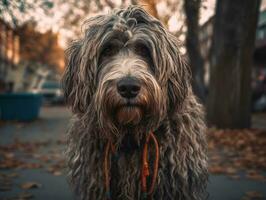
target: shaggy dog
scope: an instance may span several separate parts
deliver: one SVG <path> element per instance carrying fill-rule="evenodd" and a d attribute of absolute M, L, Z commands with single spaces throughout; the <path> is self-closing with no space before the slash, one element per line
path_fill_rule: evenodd
<path fill-rule="evenodd" d="M 74 114 L 73 124 L 68 134 L 68 161 L 70 178 L 75 190 L 82 200 L 102 200 L 106 199 L 125 200 L 153 199 L 158 200 L 193 200 L 206 198 L 207 166 L 205 130 L 202 107 L 197 101 L 191 89 L 189 69 L 180 56 L 177 39 L 166 30 L 161 23 L 141 8 L 136 6 L 130 6 L 129 8 L 115 11 L 107 15 L 100 15 L 87 21 L 83 38 L 72 43 L 68 50 L 68 63 L 63 79 L 63 85 L 66 98 Z M 142 161 L 145 142 L 149 133 L 153 133 L 155 142 L 148 142 L 148 168 L 150 172 L 146 176 L 147 187 L 154 187 L 150 193 L 143 194 L 142 181 L 143 165 Z M 156 154 L 156 140 L 159 147 L 159 158 Z M 156 171 L 156 159 L 160 160 Z M 111 150 L 108 144 L 112 144 Z M 155 179 L 152 178 L 155 173 Z"/>

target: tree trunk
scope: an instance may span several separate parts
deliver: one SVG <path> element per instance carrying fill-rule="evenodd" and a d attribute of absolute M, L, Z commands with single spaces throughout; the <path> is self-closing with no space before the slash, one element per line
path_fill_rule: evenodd
<path fill-rule="evenodd" d="M 222 1 L 217 1 L 213 40 L 211 55 L 211 71 L 209 93 L 207 111 L 207 115 L 209 122 L 219 128 L 246 128 L 250 127 L 251 115 L 251 85 L 252 56 L 254 47 L 257 21 L 259 10 L 260 0 L 224 0 Z"/>
<path fill-rule="evenodd" d="M 192 73 L 192 83 L 193 89 L 195 93 L 202 101 L 203 102 L 205 102 L 205 96 L 204 75 L 204 68 L 203 70 L 204 62 L 201 53 L 200 49 L 199 38 L 199 13 L 201 4 L 201 0 L 184 0 L 184 8 L 186 16 L 187 31 L 186 36 L 186 46 L 190 65 Z"/>

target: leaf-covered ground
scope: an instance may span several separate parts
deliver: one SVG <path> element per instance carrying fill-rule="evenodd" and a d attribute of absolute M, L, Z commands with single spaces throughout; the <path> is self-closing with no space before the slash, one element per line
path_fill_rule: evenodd
<path fill-rule="evenodd" d="M 266 177 L 260 174 L 260 171 L 266 171 L 266 131 L 254 129 L 246 130 L 220 130 L 210 129 L 208 133 L 208 142 L 210 165 L 209 170 L 211 173 L 220 174 L 220 173 L 227 174 L 233 178 L 238 178 L 237 174 L 241 171 L 245 172 L 247 178 L 249 178 L 260 181 L 266 181 Z"/>
<path fill-rule="evenodd" d="M 0 200 L 19 200 L 34 199 L 43 200 L 47 199 L 56 200 L 69 200 L 74 199 L 71 191 L 68 186 L 65 171 L 65 163 L 63 154 L 65 146 L 65 135 L 68 125 L 68 121 L 70 117 L 70 113 L 63 107 L 48 107 L 43 109 L 40 119 L 29 123 L 14 122 L 2 123 L 0 126 Z"/>
<path fill-rule="evenodd" d="M 265 183 L 266 181 L 265 170 L 266 172 L 266 131 L 257 129 L 235 130 L 225 130 L 209 129 L 208 134 L 209 163 L 209 172 L 212 174 L 222 174 L 228 176 L 230 179 L 239 180 L 247 179 L 259 182 Z M 266 199 L 266 197 L 258 191 L 247 191 L 245 195 L 242 199 L 244 200 L 253 199 Z"/>

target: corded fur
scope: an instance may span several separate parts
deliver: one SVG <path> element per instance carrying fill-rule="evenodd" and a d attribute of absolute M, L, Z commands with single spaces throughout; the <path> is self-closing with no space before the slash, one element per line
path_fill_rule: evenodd
<path fill-rule="evenodd" d="M 119 10 L 107 15 L 100 15 L 85 22 L 85 36 L 80 40 L 73 42 L 68 50 L 68 64 L 63 79 L 63 85 L 68 104 L 72 107 L 74 115 L 71 128 L 68 133 L 68 144 L 67 155 L 70 180 L 76 192 L 82 200 L 105 200 L 103 169 L 102 171 L 104 147 L 109 138 L 119 147 L 128 133 L 133 134 L 140 146 L 144 135 L 152 130 L 157 137 L 160 148 L 160 156 L 158 177 L 153 198 L 157 200 L 200 200 L 206 198 L 207 166 L 204 114 L 202 107 L 197 101 L 191 89 L 190 80 L 190 74 L 187 66 L 181 58 L 178 49 L 179 44 L 175 37 L 168 32 L 159 21 L 147 14 L 141 7 L 132 6 L 124 10 Z M 115 94 L 114 87 L 110 82 L 117 78 L 120 68 L 115 68 L 115 61 L 110 60 L 109 64 L 101 61 L 101 56 L 105 43 L 111 40 L 114 33 L 123 33 L 133 44 L 141 41 L 149 50 L 152 62 L 153 72 L 146 70 L 146 64 L 142 61 L 141 56 L 133 56 L 129 53 L 118 54 L 118 60 L 128 56 L 130 62 L 139 64 L 134 73 L 143 81 L 144 88 L 143 93 L 144 97 L 140 97 L 141 102 L 147 100 L 145 104 L 150 112 L 149 116 L 140 115 L 142 120 L 137 127 L 129 129 L 119 126 L 113 122 L 112 115 L 108 115 L 108 109 L 111 105 L 121 101 Z M 141 149 L 136 149 L 129 153 L 121 152 L 110 172 L 115 174 L 112 178 L 111 183 L 112 199 L 120 200 L 141 200 L 140 174 L 141 170 Z M 108 64 L 112 70 L 102 70 L 101 65 L 108 68 Z M 113 74 L 115 74 L 111 80 L 104 82 Z"/>

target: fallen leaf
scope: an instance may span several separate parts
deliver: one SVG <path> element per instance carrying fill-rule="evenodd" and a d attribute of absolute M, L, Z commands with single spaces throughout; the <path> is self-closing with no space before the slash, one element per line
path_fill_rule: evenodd
<path fill-rule="evenodd" d="M 19 174 L 17 173 L 12 173 L 5 175 L 10 178 L 15 178 L 19 177 Z"/>
<path fill-rule="evenodd" d="M 250 199 L 262 199 L 263 197 L 262 193 L 261 193 L 257 191 L 249 191 L 245 193 L 245 197 L 249 198 Z"/>
<path fill-rule="evenodd" d="M 53 174 L 55 176 L 61 176 L 62 174 L 62 172 L 58 171 L 54 171 Z"/>
<path fill-rule="evenodd" d="M 19 186 L 23 189 L 26 189 L 39 188 L 41 187 L 41 184 L 34 182 L 26 182 L 22 184 Z"/>

